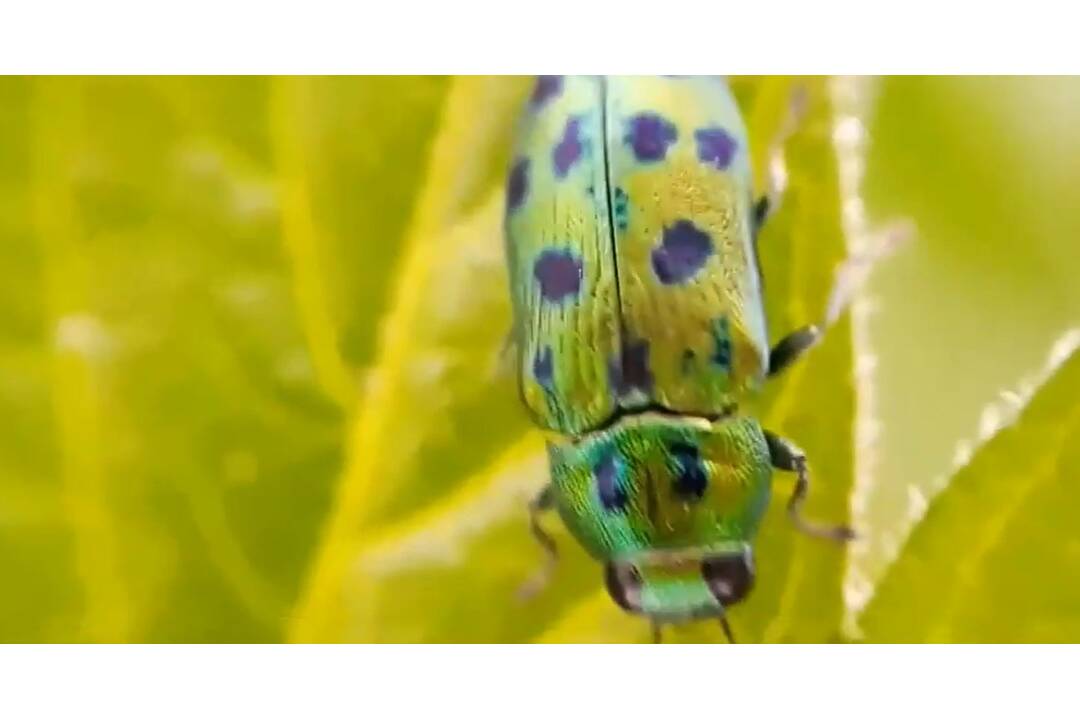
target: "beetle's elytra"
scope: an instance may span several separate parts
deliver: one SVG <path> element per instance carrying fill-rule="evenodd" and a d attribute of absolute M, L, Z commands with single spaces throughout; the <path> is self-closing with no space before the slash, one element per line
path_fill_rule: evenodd
<path fill-rule="evenodd" d="M 739 412 L 740 400 L 818 339 L 813 327 L 794 332 L 769 351 L 755 241 L 769 203 L 753 199 L 747 134 L 737 105 L 724 80 L 710 77 L 549 77 L 538 78 L 524 113 L 507 183 L 506 238 L 521 397 L 532 418 L 547 433 L 552 480 L 531 506 L 534 532 L 554 558 L 554 545 L 538 524 L 538 512 L 554 507 L 580 544 L 605 566 L 606 585 L 614 601 L 628 611 L 649 617 L 655 624 L 724 615 L 725 609 L 745 598 L 753 583 L 752 541 L 769 500 L 772 468 L 799 473 L 789 510 L 801 527 L 842 539 L 850 534 L 845 528 L 817 529 L 803 522 L 797 511 L 809 483 L 802 452 Z"/>

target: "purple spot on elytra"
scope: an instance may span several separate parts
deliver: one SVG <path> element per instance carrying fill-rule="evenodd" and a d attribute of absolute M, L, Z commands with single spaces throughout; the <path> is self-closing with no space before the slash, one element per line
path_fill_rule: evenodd
<path fill-rule="evenodd" d="M 643 162 L 648 162 L 662 160 L 666 155 L 668 147 L 677 140 L 677 131 L 675 126 L 663 117 L 654 113 L 643 113 L 630 118 L 628 131 L 624 139 L 632 148 L 637 159 Z"/>
<path fill-rule="evenodd" d="M 546 389 L 551 390 L 553 387 L 553 355 L 551 346 L 545 346 L 543 350 L 534 357 L 533 368 L 533 373 L 534 377 L 539 384 Z"/>
<path fill-rule="evenodd" d="M 733 137 L 723 128 L 715 127 L 695 130 L 695 138 L 697 145 L 697 156 L 703 162 L 719 170 L 727 169 L 733 158 L 737 149 L 737 144 Z"/>
<path fill-rule="evenodd" d="M 580 158 L 582 154 L 582 146 L 579 135 L 580 129 L 580 118 L 574 117 L 569 119 L 564 129 L 563 137 L 553 150 L 553 159 L 555 174 L 558 178 L 565 178 L 570 169 Z"/>
<path fill-rule="evenodd" d="M 594 474 L 596 478 L 598 495 L 603 508 L 608 511 L 621 510 L 626 504 L 628 499 L 626 491 L 621 487 L 617 464 L 613 454 L 608 453 L 604 455 L 594 467 Z"/>
<path fill-rule="evenodd" d="M 529 163 L 528 159 L 522 158 L 515 162 L 510 173 L 507 185 L 507 206 L 508 210 L 513 211 L 520 207 L 524 200 L 528 189 L 528 177 Z"/>
<path fill-rule="evenodd" d="M 561 92 L 563 85 L 563 77 L 556 75 L 547 76 L 543 75 L 537 77 L 530 100 L 531 105 L 534 109 L 538 109 Z"/>
<path fill-rule="evenodd" d="M 534 276 L 540 285 L 541 294 L 544 299 L 551 302 L 558 302 L 567 297 L 575 295 L 579 292 L 582 278 L 582 263 L 570 250 L 544 250 L 534 264 Z"/>
<path fill-rule="evenodd" d="M 609 368 L 610 381 L 618 396 L 622 397 L 637 389 L 649 395 L 652 391 L 654 380 L 649 364 L 649 343 L 644 340 L 638 341 L 628 340 L 623 346 L 621 357 L 615 362 L 610 363 Z"/>
<path fill-rule="evenodd" d="M 687 220 L 679 220 L 672 226 L 664 228 L 661 244 L 652 251 L 652 263 L 654 271 L 659 280 L 665 284 L 673 284 L 686 282 L 703 267 L 713 250 L 712 240 L 708 234 Z"/>

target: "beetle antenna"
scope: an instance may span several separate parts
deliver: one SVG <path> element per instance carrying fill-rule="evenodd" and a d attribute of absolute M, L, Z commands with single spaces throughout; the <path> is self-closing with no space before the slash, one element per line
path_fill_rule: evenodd
<path fill-rule="evenodd" d="M 719 622 L 727 639 L 730 644 L 737 644 L 733 633 L 729 623 L 725 615 L 719 617 Z"/>

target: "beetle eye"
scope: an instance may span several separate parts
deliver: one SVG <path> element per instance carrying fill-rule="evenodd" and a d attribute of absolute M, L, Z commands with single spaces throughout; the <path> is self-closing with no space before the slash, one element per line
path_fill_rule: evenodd
<path fill-rule="evenodd" d="M 640 611 L 641 579 L 640 575 L 634 566 L 616 562 L 609 562 L 605 567 L 605 580 L 606 588 L 613 601 L 624 610 L 632 612 Z"/>
<path fill-rule="evenodd" d="M 706 558 L 702 565 L 702 574 L 714 597 L 724 606 L 729 606 L 742 601 L 754 586 L 754 570 L 750 553 L 745 554 L 718 556 Z"/>

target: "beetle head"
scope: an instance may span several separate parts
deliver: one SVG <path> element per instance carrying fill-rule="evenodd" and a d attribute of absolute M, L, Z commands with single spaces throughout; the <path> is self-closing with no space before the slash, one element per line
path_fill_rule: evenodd
<path fill-rule="evenodd" d="M 701 555 L 692 552 L 666 557 L 656 554 L 627 561 L 609 561 L 605 566 L 605 585 L 610 596 L 624 610 L 660 621 L 675 621 L 723 616 L 727 609 L 745 599 L 754 586 L 753 553 L 748 545 L 739 551 Z"/>

